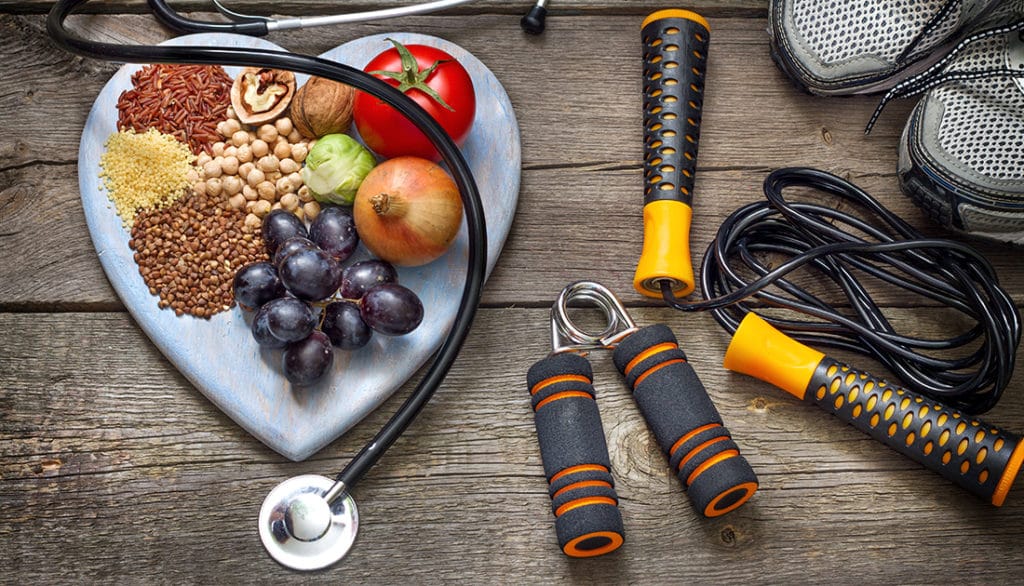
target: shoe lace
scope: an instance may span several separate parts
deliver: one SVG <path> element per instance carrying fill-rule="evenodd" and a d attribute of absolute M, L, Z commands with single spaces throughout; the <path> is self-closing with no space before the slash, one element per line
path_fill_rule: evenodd
<path fill-rule="evenodd" d="M 936 12 L 920 31 L 903 50 L 896 59 L 897 64 L 908 58 L 918 47 L 924 39 L 928 38 L 938 27 L 943 22 L 950 16 L 954 9 L 962 3 L 962 0 L 947 0 L 943 6 Z"/>
<path fill-rule="evenodd" d="M 891 88 L 881 99 L 865 128 L 865 134 L 869 134 L 881 115 L 884 109 L 892 100 L 910 97 L 920 94 L 940 85 L 948 83 L 998 78 L 1024 78 L 1024 71 L 1007 67 L 976 69 L 967 69 L 951 71 L 945 69 L 955 58 L 971 45 L 981 40 L 1011 33 L 1024 31 L 1024 19 L 1013 23 L 989 28 L 975 33 L 963 39 L 944 57 L 920 73 L 908 78 Z"/>

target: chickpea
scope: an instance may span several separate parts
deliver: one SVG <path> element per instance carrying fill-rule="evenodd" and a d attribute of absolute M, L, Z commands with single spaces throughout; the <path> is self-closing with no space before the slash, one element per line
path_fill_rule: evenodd
<path fill-rule="evenodd" d="M 251 149 L 250 145 L 246 144 L 238 147 L 237 148 L 235 156 L 242 163 L 246 163 L 251 162 L 253 158 Z"/>
<path fill-rule="evenodd" d="M 266 178 L 268 181 L 275 182 L 283 176 L 279 171 L 277 171 L 266 174 Z"/>
<path fill-rule="evenodd" d="M 235 147 L 250 143 L 249 142 L 248 132 L 242 130 L 238 130 L 232 134 L 231 139 L 231 145 L 232 143 Z"/>
<path fill-rule="evenodd" d="M 247 177 L 247 182 L 250 186 L 255 187 L 266 180 L 264 172 L 257 168 L 253 168 L 250 172 Z"/>
<path fill-rule="evenodd" d="M 205 181 L 200 181 L 193 186 L 193 192 L 197 195 L 202 196 L 207 193 L 207 185 Z"/>
<path fill-rule="evenodd" d="M 251 144 L 252 153 L 255 158 L 259 158 L 263 157 L 267 155 L 269 151 L 269 147 L 268 143 L 260 139 L 255 139 Z"/>
<path fill-rule="evenodd" d="M 275 186 L 271 181 L 265 181 L 260 183 L 256 186 L 256 190 L 259 195 L 260 199 L 272 202 L 277 200 L 277 194 Z"/>
<path fill-rule="evenodd" d="M 251 162 L 244 162 L 239 166 L 237 174 L 244 179 L 248 177 L 252 170 L 256 168 L 255 163 Z"/>
<path fill-rule="evenodd" d="M 235 175 L 228 175 L 221 178 L 222 186 L 225 193 L 229 196 L 233 196 L 241 193 L 243 186 L 241 179 Z"/>
<path fill-rule="evenodd" d="M 279 194 L 293 194 L 296 188 L 293 184 L 288 177 L 282 177 L 277 180 L 275 185 L 276 189 Z M 296 196 L 296 202 L 297 200 L 297 194 Z"/>
<path fill-rule="evenodd" d="M 292 212 L 297 218 L 303 221 L 307 221 L 307 217 L 302 207 L 300 207 Z M 314 218 L 310 217 L 309 219 L 310 221 Z"/>
<path fill-rule="evenodd" d="M 237 146 L 232 145 L 225 148 L 224 153 L 224 157 L 235 157 L 237 154 Z"/>
<path fill-rule="evenodd" d="M 293 144 L 291 148 L 291 158 L 298 163 L 302 163 L 305 159 L 308 154 L 308 146 L 304 143 L 300 143 L 296 144 Z"/>
<path fill-rule="evenodd" d="M 205 178 L 219 178 L 222 174 L 222 168 L 219 161 L 220 157 L 218 158 L 207 162 L 203 167 L 203 171 Z"/>
<path fill-rule="evenodd" d="M 297 129 L 293 129 L 292 131 L 288 133 L 287 137 L 289 142 L 293 144 L 299 143 L 303 140 L 303 136 L 302 136 Z"/>
<path fill-rule="evenodd" d="M 247 134 L 249 138 L 248 142 L 250 145 L 258 139 L 255 132 L 250 130 L 251 131 L 247 131 Z"/>
<path fill-rule="evenodd" d="M 187 178 L 188 182 L 194 184 L 200 180 L 198 169 L 194 168 L 189 170 L 187 174 Z"/>
<path fill-rule="evenodd" d="M 274 155 L 279 159 L 283 159 L 287 158 L 291 156 L 291 145 L 285 140 L 281 140 L 276 143 L 273 150 Z"/>
<path fill-rule="evenodd" d="M 223 137 L 230 137 L 233 131 L 229 131 L 227 125 L 226 121 L 221 121 L 216 125 L 216 129 L 219 135 Z"/>
<path fill-rule="evenodd" d="M 300 200 L 305 203 L 315 200 L 311 193 L 307 185 L 302 185 L 297 191 L 297 195 Z"/>
<path fill-rule="evenodd" d="M 235 210 L 240 210 L 244 208 L 247 202 L 242 194 L 238 193 L 238 194 L 233 195 L 228 199 L 228 203 L 231 208 Z"/>
<path fill-rule="evenodd" d="M 279 169 L 283 174 L 288 175 L 297 172 L 300 168 L 298 163 L 296 163 L 293 159 L 289 158 L 280 158 Z"/>
<path fill-rule="evenodd" d="M 226 110 L 226 114 L 225 114 L 228 119 L 237 119 L 237 116 L 235 111 L 232 106 L 228 106 Z"/>
<path fill-rule="evenodd" d="M 275 126 L 271 124 L 263 124 L 257 131 L 258 138 L 269 144 L 275 142 L 278 137 L 278 132 Z"/>
<path fill-rule="evenodd" d="M 202 167 L 208 161 L 212 160 L 212 157 L 204 151 L 197 156 L 196 163 L 197 167 Z"/>
<path fill-rule="evenodd" d="M 263 157 L 258 160 L 257 165 L 258 168 L 266 173 L 271 173 L 278 172 L 279 168 L 279 159 L 275 155 L 271 154 Z"/>
<path fill-rule="evenodd" d="M 239 162 L 236 156 L 226 156 L 220 164 L 223 174 L 228 175 L 237 175 L 239 168 Z"/>
<path fill-rule="evenodd" d="M 315 201 L 311 201 L 303 204 L 301 208 L 303 210 L 305 217 L 311 220 L 315 219 L 321 210 L 319 203 Z"/>
<path fill-rule="evenodd" d="M 212 145 L 211 150 L 214 156 L 222 156 L 225 146 L 225 142 L 217 142 Z"/>
<path fill-rule="evenodd" d="M 254 213 L 261 218 L 269 213 L 272 209 L 272 205 L 269 201 L 261 200 L 262 201 L 257 201 L 253 207 L 253 213 Z"/>
<path fill-rule="evenodd" d="M 293 129 L 293 123 L 289 117 L 282 117 L 275 121 L 275 127 L 278 132 L 280 136 L 287 136 Z"/>
<path fill-rule="evenodd" d="M 256 228 L 261 226 L 262 222 L 260 218 L 253 213 L 249 213 L 246 217 L 244 221 L 244 225 L 251 228 Z"/>
<path fill-rule="evenodd" d="M 283 208 L 289 211 L 293 211 L 298 208 L 300 203 L 296 194 L 292 193 L 286 193 L 280 197 L 280 203 Z"/>
<path fill-rule="evenodd" d="M 241 129 L 241 125 L 239 121 L 233 117 L 233 110 L 232 115 L 224 122 L 227 128 L 230 132 L 227 134 L 232 135 Z"/>
<path fill-rule="evenodd" d="M 274 210 L 281 209 L 282 207 L 281 203 L 279 202 L 275 202 L 274 204 L 273 202 L 271 209 Z"/>
<path fill-rule="evenodd" d="M 248 201 L 252 202 L 258 199 L 258 194 L 255 189 L 255 188 L 247 184 L 242 186 L 242 193 L 244 198 Z"/>
<path fill-rule="evenodd" d="M 219 196 L 222 191 L 222 182 L 220 178 L 211 178 L 206 180 L 206 186 L 207 194 L 213 196 Z"/>

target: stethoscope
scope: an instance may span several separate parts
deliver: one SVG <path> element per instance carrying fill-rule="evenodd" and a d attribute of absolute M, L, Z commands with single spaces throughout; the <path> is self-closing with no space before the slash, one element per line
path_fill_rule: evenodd
<path fill-rule="evenodd" d="M 355 68 L 320 58 L 279 51 L 198 46 L 131 46 L 89 41 L 68 31 L 63 24 L 70 14 L 90 0 L 58 0 L 47 17 L 47 33 L 66 50 L 89 58 L 130 63 L 169 63 L 269 67 L 328 78 L 374 95 L 398 110 L 424 132 L 441 154 L 461 194 L 466 215 L 468 236 L 467 275 L 454 323 L 418 385 L 394 415 L 335 478 L 310 474 L 297 476 L 280 483 L 267 495 L 259 514 L 259 535 L 270 556 L 286 567 L 299 570 L 320 569 L 337 562 L 350 550 L 358 531 L 359 515 L 350 491 L 407 428 L 443 381 L 465 340 L 476 313 L 486 272 L 487 243 L 484 211 L 473 175 L 457 146 L 433 118 L 397 89 Z M 212 23 L 187 19 L 170 9 L 164 0 L 147 0 L 152 10 L 163 23 L 180 32 L 227 32 L 258 36 L 274 30 L 420 13 L 455 5 L 469 0 L 444 0 L 407 8 L 310 19 L 273 20 L 234 14 L 230 23 Z"/>

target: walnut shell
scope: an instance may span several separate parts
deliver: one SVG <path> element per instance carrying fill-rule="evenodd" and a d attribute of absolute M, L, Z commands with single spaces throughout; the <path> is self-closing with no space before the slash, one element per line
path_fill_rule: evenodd
<path fill-rule="evenodd" d="M 350 86 L 320 77 L 311 77 L 298 91 L 292 101 L 290 115 L 294 127 L 303 136 L 310 139 L 317 138 L 330 134 L 343 133 L 349 129 L 352 120 L 355 90 Z"/>
<path fill-rule="evenodd" d="M 256 125 L 275 120 L 285 112 L 296 94 L 294 74 L 289 71 L 250 67 L 244 69 L 234 80 L 231 90 L 231 102 L 236 115 L 243 124 Z"/>

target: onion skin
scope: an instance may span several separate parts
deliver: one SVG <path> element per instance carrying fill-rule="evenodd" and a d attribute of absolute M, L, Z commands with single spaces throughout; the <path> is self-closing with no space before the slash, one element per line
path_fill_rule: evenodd
<path fill-rule="evenodd" d="M 399 266 L 419 266 L 430 262 L 443 255 L 455 240 L 462 222 L 462 202 L 456 185 L 449 175 L 436 163 L 416 157 L 397 157 L 381 163 L 368 174 L 358 190 L 353 206 L 354 221 L 362 242 L 378 258 Z"/>

